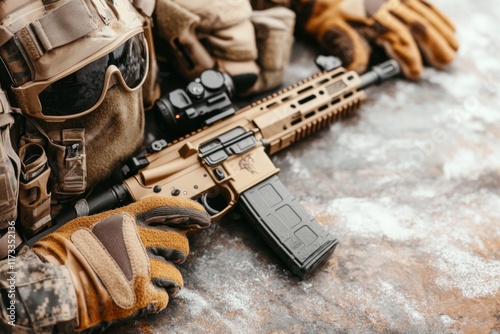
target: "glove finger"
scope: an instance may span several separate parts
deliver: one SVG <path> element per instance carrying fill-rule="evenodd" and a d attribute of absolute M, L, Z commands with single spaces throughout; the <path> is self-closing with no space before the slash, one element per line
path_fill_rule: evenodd
<path fill-rule="evenodd" d="M 357 71 L 359 73 L 363 73 L 366 69 L 368 65 L 371 51 L 370 47 L 366 40 L 358 33 L 358 31 L 345 22 L 340 20 L 336 20 L 331 24 L 326 23 L 317 35 L 317 39 L 321 46 L 327 50 L 330 54 L 340 58 L 344 67 L 348 69 Z"/>
<path fill-rule="evenodd" d="M 400 19 L 409 28 L 423 55 L 430 65 L 437 67 L 443 67 L 452 61 L 456 52 L 458 45 L 456 41 L 452 40 L 450 43 L 447 37 L 430 22 L 435 21 L 431 13 L 426 13 L 426 16 L 421 15 L 403 4 L 398 6 L 394 6 L 394 9 L 391 8 L 391 13 Z"/>
<path fill-rule="evenodd" d="M 422 57 L 414 38 L 403 23 L 386 11 L 378 11 L 372 16 L 378 23 L 378 27 L 380 31 L 376 40 L 378 44 L 383 46 L 389 57 L 395 59 L 400 65 L 403 73 L 407 78 L 414 79 L 418 79 L 423 69 Z"/>
<path fill-rule="evenodd" d="M 137 223 L 141 226 L 150 226 L 163 225 L 176 228 L 186 232 L 193 232 L 197 230 L 208 228 L 210 226 L 211 220 L 210 216 L 203 208 L 200 204 L 194 201 L 175 197 L 166 198 L 166 200 L 162 202 L 169 205 L 160 205 L 136 214 Z"/>
<path fill-rule="evenodd" d="M 251 19 L 255 31 L 258 53 L 258 62 L 261 69 L 275 71 L 285 68 L 289 62 L 293 40 L 293 31 L 295 23 L 295 15 L 293 11 L 283 7 L 277 7 L 266 10 L 253 12 Z"/>
<path fill-rule="evenodd" d="M 253 25 L 248 19 L 244 21 L 227 28 L 213 31 L 209 34 L 203 37 L 205 46 L 216 62 L 216 66 L 220 71 L 228 73 L 233 79 L 235 90 L 237 94 L 253 86 L 257 78 L 259 72 L 259 68 L 256 63 L 258 55 L 255 39 L 255 33 Z"/>
<path fill-rule="evenodd" d="M 167 293 L 169 297 L 175 297 L 176 295 L 183 286 L 183 280 L 182 276 L 180 272 L 173 264 L 163 261 L 156 259 L 150 259 L 150 265 L 151 271 L 152 283 L 157 289 L 163 290 Z"/>
<path fill-rule="evenodd" d="M 156 228 L 139 228 L 139 235 L 143 245 L 146 249 L 147 253 L 150 258 L 160 258 L 177 263 L 183 263 L 189 253 L 189 243 L 186 236 L 165 226 L 158 225 Z"/>
<path fill-rule="evenodd" d="M 166 43 L 157 43 L 156 47 L 160 48 L 162 47 L 169 61 L 172 61 L 183 76 L 191 80 L 197 77 L 206 69 L 214 67 L 214 61 L 206 49 L 200 42 L 196 34 L 196 30 L 201 18 L 174 2 L 167 0 L 157 0 L 155 12 L 155 30 L 160 38 L 164 39 Z"/>
<path fill-rule="evenodd" d="M 250 17 L 252 9 L 249 0 L 243 0 L 174 0 L 178 4 L 184 8 L 200 17 L 199 29 L 204 32 L 213 32 L 214 30 L 223 29 L 247 20 Z"/>
<path fill-rule="evenodd" d="M 255 35 L 253 25 L 248 19 L 244 21 L 227 28 L 214 31 L 204 37 L 206 49 L 215 57 L 237 61 L 246 61 L 250 60 L 255 61 L 257 58 L 257 49 L 255 41 Z"/>
<path fill-rule="evenodd" d="M 406 2 L 406 5 L 418 12 L 425 17 L 428 15 L 436 16 L 437 17 L 432 19 L 436 21 L 441 23 L 440 24 L 444 25 L 447 29 L 453 33 L 456 31 L 455 26 L 451 20 L 440 10 L 436 7 L 430 3 L 424 0 L 410 0 Z"/>
<path fill-rule="evenodd" d="M 286 67 L 289 63 L 293 41 L 293 34 L 295 22 L 295 15 L 293 11 L 283 7 L 277 7 L 266 10 L 253 12 L 251 19 L 255 31 L 258 54 L 257 62 L 260 69 L 256 82 L 251 87 L 251 88 L 238 95 L 246 95 L 266 91 L 279 86 L 282 83 Z"/>

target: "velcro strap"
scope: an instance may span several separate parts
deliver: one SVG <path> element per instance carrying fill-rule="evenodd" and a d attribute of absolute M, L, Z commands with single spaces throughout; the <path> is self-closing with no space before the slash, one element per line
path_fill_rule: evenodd
<path fill-rule="evenodd" d="M 39 39 L 47 52 L 56 47 L 64 45 L 82 37 L 95 30 L 98 26 L 97 18 L 93 15 L 91 11 L 87 6 L 83 0 L 73 0 L 50 12 L 38 20 L 31 24 L 36 32 Z"/>
<path fill-rule="evenodd" d="M 28 25 L 15 34 L 20 40 L 29 55 L 33 59 L 38 59 L 46 52 L 74 41 L 88 34 L 98 28 L 98 22 L 97 18 L 83 0 L 73 0 L 49 12 L 41 18 Z"/>
<path fill-rule="evenodd" d="M 62 132 L 62 142 L 66 149 L 64 160 L 64 167 L 59 170 L 62 187 L 65 192 L 82 193 L 86 187 L 86 157 L 85 148 L 84 129 L 64 129 Z"/>

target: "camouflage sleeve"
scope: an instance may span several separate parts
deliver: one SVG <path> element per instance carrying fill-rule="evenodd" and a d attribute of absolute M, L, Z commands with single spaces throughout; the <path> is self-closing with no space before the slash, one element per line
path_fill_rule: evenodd
<path fill-rule="evenodd" d="M 55 328 L 60 329 L 64 325 L 64 332 L 76 325 L 77 313 L 77 307 L 75 290 L 69 272 L 66 267 L 43 262 L 30 249 L 22 254 L 11 256 L 0 262 L 0 333 L 52 333 Z"/>

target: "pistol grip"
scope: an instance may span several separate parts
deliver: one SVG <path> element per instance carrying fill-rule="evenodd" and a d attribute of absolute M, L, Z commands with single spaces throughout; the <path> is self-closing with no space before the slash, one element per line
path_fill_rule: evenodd
<path fill-rule="evenodd" d="M 242 193 L 238 202 L 243 213 L 270 246 L 296 275 L 303 279 L 311 275 L 320 265 L 326 261 L 333 252 L 338 242 L 312 217 L 304 209 L 288 191 L 276 175 L 275 175 Z"/>

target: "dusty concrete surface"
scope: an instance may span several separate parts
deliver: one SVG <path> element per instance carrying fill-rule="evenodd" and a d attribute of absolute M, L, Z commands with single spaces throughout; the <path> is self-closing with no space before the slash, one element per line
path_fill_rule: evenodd
<path fill-rule="evenodd" d="M 280 177 L 289 190 L 320 223 L 340 240 L 338 248 L 325 266 L 311 279 L 302 281 L 292 275 L 275 256 L 237 211 L 191 240 L 192 254 L 181 268 L 186 286 L 163 313 L 110 328 L 109 333 L 455 333 L 500 333 L 500 96 L 500 42 L 499 7 L 486 0 L 433 1 L 450 16 L 457 26 L 461 48 L 455 62 L 443 72 L 428 68 L 418 83 L 398 80 L 368 90 L 369 99 L 358 111 L 357 115 L 316 134 L 273 158 L 281 170 Z M 290 83 L 304 78 L 315 72 L 310 60 L 314 54 L 297 45 L 287 79 Z"/>

